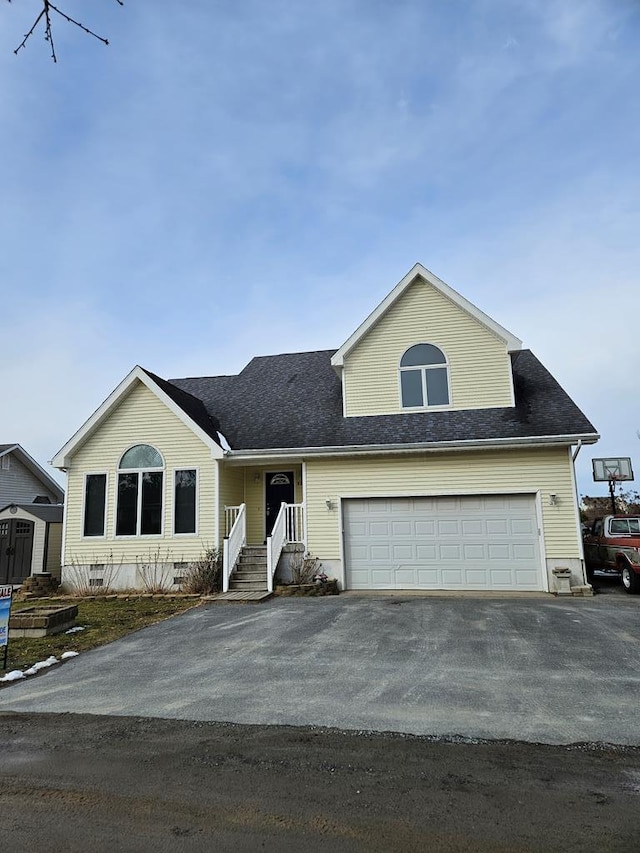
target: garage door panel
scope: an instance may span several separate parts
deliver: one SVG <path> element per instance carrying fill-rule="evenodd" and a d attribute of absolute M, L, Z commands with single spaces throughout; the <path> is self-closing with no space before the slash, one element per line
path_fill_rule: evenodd
<path fill-rule="evenodd" d="M 459 561 L 461 557 L 461 550 L 459 545 L 450 545 L 441 545 L 439 551 L 440 560 L 445 561 L 450 561 L 452 560 Z"/>
<path fill-rule="evenodd" d="M 529 561 L 534 559 L 535 555 L 535 547 L 531 544 L 513 544 L 513 556 L 515 560 Z"/>
<path fill-rule="evenodd" d="M 535 500 L 532 495 L 491 496 L 450 496 L 434 498 L 390 498 L 344 499 L 343 504 L 347 588 L 519 589 L 536 590 L 544 588 Z"/>
<path fill-rule="evenodd" d="M 511 520 L 511 531 L 513 535 L 522 535 L 529 536 L 535 533 L 535 529 L 531 519 L 516 518 Z"/>
<path fill-rule="evenodd" d="M 442 571 L 442 578 L 445 584 L 454 587 L 459 587 L 463 585 L 463 573 L 461 569 L 456 569 L 444 568 Z"/>
<path fill-rule="evenodd" d="M 489 544 L 488 549 L 488 558 L 491 560 L 501 560 L 510 559 L 511 554 L 509 545 L 501 544 Z"/>
<path fill-rule="evenodd" d="M 417 544 L 416 551 L 416 556 L 419 562 L 429 562 L 437 560 L 437 549 L 435 545 L 425 545 Z"/>
<path fill-rule="evenodd" d="M 460 525 L 458 520 L 444 519 L 437 522 L 437 534 L 440 536 L 454 536 L 458 537 L 460 534 Z"/>
<path fill-rule="evenodd" d="M 463 555 L 466 562 L 474 560 L 484 561 L 486 558 L 485 546 L 481 545 L 465 545 L 463 547 Z"/>

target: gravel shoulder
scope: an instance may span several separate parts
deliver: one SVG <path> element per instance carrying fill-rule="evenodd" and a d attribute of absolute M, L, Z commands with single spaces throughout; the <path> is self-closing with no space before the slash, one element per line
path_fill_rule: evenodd
<path fill-rule="evenodd" d="M 283 851 L 506 851 L 637 851 L 640 846 L 640 748 L 587 744 L 565 746 L 493 741 L 448 741 L 409 735 L 332 730 L 313 727 L 257 726 L 190 721 L 64 714 L 0 713 L 1 750 L 0 769 L 0 849 L 36 853 L 47 850 L 84 851 Z"/>

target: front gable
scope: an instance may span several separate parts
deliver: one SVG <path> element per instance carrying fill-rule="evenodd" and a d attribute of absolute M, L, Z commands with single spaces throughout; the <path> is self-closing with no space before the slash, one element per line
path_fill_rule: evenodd
<path fill-rule="evenodd" d="M 396 414 L 409 411 L 434 409 L 458 410 L 514 406 L 513 383 L 509 350 L 520 349 L 520 341 L 423 268 L 416 267 L 333 357 L 332 363 L 342 374 L 345 416 Z M 435 406 L 403 407 L 400 374 L 401 360 L 409 348 L 419 344 L 428 344 L 439 349 L 444 356 L 448 386 L 448 402 Z"/>

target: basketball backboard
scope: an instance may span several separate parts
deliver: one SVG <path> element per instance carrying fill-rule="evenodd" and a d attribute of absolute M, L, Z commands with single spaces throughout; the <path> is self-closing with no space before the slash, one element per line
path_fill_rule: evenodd
<path fill-rule="evenodd" d="M 593 474 L 594 481 L 629 481 L 634 480 L 633 472 L 630 457 L 621 457 L 617 458 L 592 458 Z"/>

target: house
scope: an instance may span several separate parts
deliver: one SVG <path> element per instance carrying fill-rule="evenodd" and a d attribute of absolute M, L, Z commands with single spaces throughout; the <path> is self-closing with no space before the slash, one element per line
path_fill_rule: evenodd
<path fill-rule="evenodd" d="M 59 579 L 61 570 L 61 534 L 62 530 L 64 490 L 19 444 L 1 444 L 0 449 L 0 584 L 20 584 L 31 574 L 50 572 Z"/>
<path fill-rule="evenodd" d="M 224 586 L 240 586 L 251 574 L 267 590 L 288 546 L 303 547 L 320 559 L 326 572 L 350 589 L 554 590 L 554 568 L 570 568 L 572 585 L 585 584 L 573 459 L 580 446 L 598 441 L 597 431 L 543 366 L 521 341 L 418 263 L 338 349 L 253 358 L 238 375 L 167 380 L 136 366 L 54 458 L 52 464 L 68 472 L 63 579 L 78 571 L 114 586 L 142 586 L 144 567 L 161 561 L 169 579 L 178 583 L 186 565 L 210 546 L 225 547 Z"/>

